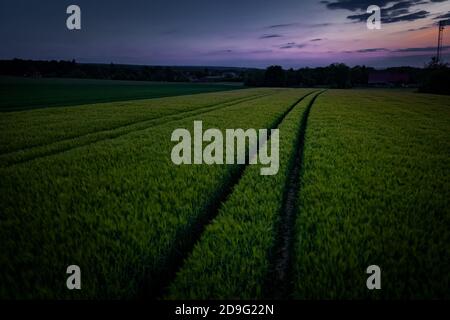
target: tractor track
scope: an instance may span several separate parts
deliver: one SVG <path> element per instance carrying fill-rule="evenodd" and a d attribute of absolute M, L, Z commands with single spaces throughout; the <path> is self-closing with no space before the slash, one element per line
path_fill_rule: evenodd
<path fill-rule="evenodd" d="M 232 175 L 230 179 L 219 189 L 223 191 L 215 196 L 205 208 L 203 213 L 197 219 L 185 234 L 184 239 L 179 239 L 176 241 L 182 245 L 169 254 L 168 262 L 162 273 L 156 277 L 152 277 L 153 281 L 146 281 L 141 290 L 140 298 L 162 298 L 167 292 L 168 287 L 175 278 L 176 274 L 182 267 L 185 259 L 190 255 L 198 241 L 200 241 L 201 236 L 206 228 L 213 220 L 217 216 L 222 205 L 231 195 L 235 187 L 239 182 L 248 164 L 244 164 L 238 166 L 236 171 Z M 294 103 L 279 117 L 275 120 L 269 129 L 277 129 L 290 112 L 303 100 L 316 91 L 311 91 L 300 98 Z M 155 278 L 159 279 L 155 283 Z M 270 130 L 268 138 L 270 138 Z"/>
<path fill-rule="evenodd" d="M 303 151 L 305 139 L 305 135 L 309 113 L 317 97 L 325 91 L 321 91 L 314 96 L 309 103 L 302 116 L 300 126 L 295 145 L 295 151 L 291 158 L 290 165 L 283 196 L 283 202 L 280 217 L 276 231 L 276 238 L 275 245 L 270 257 L 271 263 L 269 274 L 264 287 L 265 297 L 271 299 L 290 299 L 292 290 L 292 273 L 293 240 L 295 237 L 295 223 L 298 212 L 298 197 L 301 181 L 300 177 L 303 161 Z"/>
<path fill-rule="evenodd" d="M 190 117 L 229 107 L 242 103 L 255 100 L 276 94 L 277 92 L 259 95 L 253 95 L 249 97 L 242 98 L 203 107 L 197 109 L 139 121 L 130 123 L 109 129 L 92 132 L 86 134 L 57 141 L 47 144 L 38 145 L 20 150 L 7 153 L 0 155 L 0 167 L 8 167 L 45 157 L 59 154 L 76 148 L 90 145 L 99 142 L 120 137 L 132 133 L 145 130 L 149 128 Z"/>

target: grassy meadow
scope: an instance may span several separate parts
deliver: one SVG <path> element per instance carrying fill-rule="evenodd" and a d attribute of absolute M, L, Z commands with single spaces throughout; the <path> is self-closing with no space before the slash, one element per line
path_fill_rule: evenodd
<path fill-rule="evenodd" d="M 0 295 L 1 299 L 82 299 L 137 298 L 260 299 L 273 297 L 272 291 L 283 292 L 282 298 L 319 299 L 364 298 L 450 298 L 450 157 L 450 103 L 446 97 L 399 90 L 336 90 L 265 88 L 242 89 L 227 85 L 167 84 L 146 83 L 136 84 L 68 80 L 60 91 L 52 80 L 42 80 L 41 88 L 24 83 L 7 85 L 0 80 L 0 94 L 0 119 Z M 203 128 L 217 128 L 223 132 L 229 128 L 278 128 L 280 132 L 280 168 L 276 176 L 259 175 L 260 165 L 173 165 L 170 156 L 174 143 L 169 140 L 174 129 L 185 128 L 192 132 L 194 120 L 203 120 Z M 366 268 L 372 264 L 379 265 L 382 271 L 382 290 L 368 290 Z M 82 290 L 68 290 L 66 268 L 74 263 L 82 269 Z M 273 282 L 279 272 L 284 274 L 283 283 Z M 284 270 L 278 270 L 277 263 L 285 262 Z M 294 215 L 287 220 L 286 209 Z"/>

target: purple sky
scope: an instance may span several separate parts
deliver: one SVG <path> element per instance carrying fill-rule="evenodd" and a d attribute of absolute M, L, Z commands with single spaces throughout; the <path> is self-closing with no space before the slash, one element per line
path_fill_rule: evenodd
<path fill-rule="evenodd" d="M 80 62 L 104 62 L 156 65 L 198 65 L 264 67 L 274 64 L 279 64 L 285 67 L 318 66 L 336 62 L 343 62 L 350 65 L 363 64 L 378 67 L 407 65 L 422 66 L 434 55 L 437 38 L 436 22 L 440 20 L 450 20 L 450 0 L 405 0 L 401 1 L 343 0 L 316 1 L 284 0 L 179 0 L 91 1 L 83 0 L 67 1 L 61 0 L 45 1 L 1 0 L 0 5 L 0 35 L 2 42 L 0 49 L 0 59 L 14 58 L 47 59 L 75 59 Z M 66 7 L 71 4 L 79 4 L 82 12 L 82 31 L 68 31 L 65 25 Z M 367 30 L 365 11 L 371 3 L 382 7 L 382 30 Z M 444 33 L 445 59 L 450 61 L 449 27 Z"/>

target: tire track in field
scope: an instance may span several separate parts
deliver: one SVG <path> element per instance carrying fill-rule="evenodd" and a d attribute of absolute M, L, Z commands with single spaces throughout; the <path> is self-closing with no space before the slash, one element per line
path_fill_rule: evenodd
<path fill-rule="evenodd" d="M 291 158 L 289 172 L 286 182 L 283 198 L 283 202 L 277 229 L 275 246 L 271 258 L 271 266 L 268 277 L 265 284 L 265 297 L 273 299 L 286 299 L 290 298 L 293 283 L 291 275 L 292 265 L 293 240 L 295 235 L 295 223 L 298 212 L 298 198 L 300 186 L 300 173 L 303 163 L 303 151 L 308 117 L 311 109 L 317 97 L 325 91 L 325 90 L 318 93 L 313 97 L 302 115 L 300 126 L 295 145 L 295 151 Z"/>
<path fill-rule="evenodd" d="M 218 106 L 225 104 L 237 102 L 244 100 L 258 97 L 263 95 L 254 94 L 246 97 L 237 98 L 226 101 L 203 106 L 203 107 L 193 109 L 179 112 L 175 112 L 164 115 L 147 118 L 140 120 L 134 121 L 130 121 L 120 125 L 109 128 L 104 129 L 96 130 L 82 134 L 70 136 L 52 141 L 48 143 L 45 142 L 37 143 L 33 145 L 22 148 L 17 149 L 8 151 L 0 154 L 0 156 L 6 156 L 11 155 L 18 152 L 31 150 L 38 147 L 42 147 L 66 141 L 69 141 L 86 136 L 119 129 L 142 123 L 144 122 L 153 121 L 176 115 L 180 115 L 182 114 Z"/>
<path fill-rule="evenodd" d="M 22 150 L 0 155 L 0 167 L 9 167 L 15 165 L 20 164 L 40 158 L 55 155 L 60 153 L 106 140 L 120 137 L 130 133 L 145 130 L 151 127 L 186 118 L 225 108 L 246 102 L 255 100 L 276 94 L 277 92 L 261 95 L 255 95 L 230 101 L 203 107 L 196 109 L 140 121 L 105 130 L 98 131 L 75 137 L 58 141 L 48 144 L 30 147 Z"/>
<path fill-rule="evenodd" d="M 157 281 L 153 278 L 145 282 L 141 291 L 141 298 L 160 298 L 165 295 L 168 287 L 175 278 L 176 274 L 182 267 L 185 260 L 191 253 L 206 228 L 218 214 L 221 207 L 229 197 L 240 180 L 248 164 L 239 165 L 228 181 L 220 188 L 221 192 L 219 192 L 203 210 L 204 213 L 199 216 L 189 231 L 184 233 L 184 238 L 176 240 L 181 245 L 169 254 L 168 264 L 164 269 L 164 273 L 158 276 Z M 278 128 L 283 121 L 292 110 L 304 99 L 315 92 L 315 90 L 305 94 L 289 107 L 282 115 L 278 117 L 268 129 L 274 129 Z M 268 139 L 270 139 L 270 130 L 268 132 Z"/>

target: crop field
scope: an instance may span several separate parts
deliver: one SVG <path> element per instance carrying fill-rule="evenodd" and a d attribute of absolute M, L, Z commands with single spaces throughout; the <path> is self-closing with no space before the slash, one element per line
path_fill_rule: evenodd
<path fill-rule="evenodd" d="M 68 106 L 93 103 L 119 101 L 153 98 L 230 90 L 235 90 L 241 86 L 239 83 L 235 84 L 221 84 L 167 83 L 135 81 L 99 80 L 46 78 L 38 79 L 7 77 L 0 77 L 0 112 L 5 111 L 13 111 L 60 106 Z"/>
<path fill-rule="evenodd" d="M 296 298 L 365 298 L 377 296 L 385 298 L 450 298 L 450 273 L 450 101 L 447 97 L 409 93 L 390 93 L 366 91 L 349 93 L 342 91 L 329 91 L 319 99 L 311 112 L 307 129 L 301 184 L 299 195 L 299 213 L 296 223 L 294 278 Z M 361 271 L 371 264 L 378 264 L 383 270 L 382 290 L 371 292 L 358 285 L 368 277 Z"/>
<path fill-rule="evenodd" d="M 166 88 L 172 93 L 135 100 L 136 94 L 122 89 L 103 100 L 43 97 L 37 109 L 19 96 L 9 95 L 0 105 L 6 112 L 0 112 L 0 298 L 87 299 L 134 298 L 163 299 L 235 299 L 450 298 L 450 138 L 450 103 L 446 97 L 404 91 L 261 88 L 230 90 L 212 86 L 205 92 Z M 230 128 L 279 129 L 279 172 L 274 175 L 260 175 L 261 164 L 175 165 L 171 159 L 171 135 L 178 127 L 193 131 L 194 122 L 199 120 L 208 128 L 216 128 L 223 132 Z M 82 290 L 66 290 L 66 267 L 74 264 L 80 266 L 82 273 Z M 366 267 L 378 264 L 382 271 L 382 290 L 368 290 Z"/>

